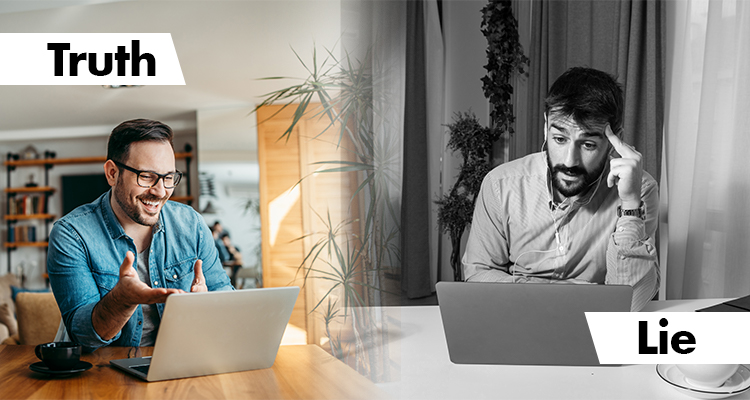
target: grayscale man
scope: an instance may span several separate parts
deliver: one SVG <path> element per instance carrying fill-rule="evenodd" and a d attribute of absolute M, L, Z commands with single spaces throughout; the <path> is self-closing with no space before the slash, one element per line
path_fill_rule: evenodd
<path fill-rule="evenodd" d="M 496 282 L 537 282 L 629 285 L 634 288 L 631 310 L 641 310 L 656 293 L 660 280 L 655 240 L 658 217 L 658 189 L 656 181 L 642 168 L 641 155 L 634 147 L 622 141 L 624 100 L 622 88 L 611 75 L 591 68 L 576 67 L 568 70 L 552 84 L 545 101 L 544 145 L 542 151 L 498 166 L 485 177 L 477 199 L 463 263 L 464 275 L 467 281 Z"/>

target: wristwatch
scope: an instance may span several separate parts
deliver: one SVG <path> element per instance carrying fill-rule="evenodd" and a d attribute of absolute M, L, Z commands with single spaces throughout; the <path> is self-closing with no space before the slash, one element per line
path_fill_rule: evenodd
<path fill-rule="evenodd" d="M 645 203 L 642 201 L 637 209 L 624 209 L 620 206 L 617 207 L 617 214 L 618 218 L 624 216 L 633 216 L 638 217 L 644 221 L 646 217 Z"/>

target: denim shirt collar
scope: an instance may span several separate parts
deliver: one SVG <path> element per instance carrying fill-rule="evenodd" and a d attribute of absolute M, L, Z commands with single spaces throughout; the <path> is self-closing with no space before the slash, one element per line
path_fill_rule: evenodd
<path fill-rule="evenodd" d="M 113 194 L 113 190 L 111 188 L 105 195 L 99 197 L 99 206 L 106 226 L 112 240 L 114 240 L 127 235 L 115 214 L 112 208 L 110 199 Z M 156 225 L 154 225 L 152 233 L 156 234 L 160 232 L 164 229 L 163 218 L 161 211 L 159 214 L 159 219 Z"/>

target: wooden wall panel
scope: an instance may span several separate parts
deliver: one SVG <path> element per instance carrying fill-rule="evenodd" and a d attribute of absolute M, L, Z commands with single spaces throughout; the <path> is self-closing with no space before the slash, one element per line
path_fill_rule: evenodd
<path fill-rule="evenodd" d="M 288 124 L 283 119 L 263 122 L 273 113 L 272 109 L 258 110 L 258 137 L 260 177 L 261 225 L 263 268 L 263 281 L 265 287 L 279 287 L 294 284 L 302 287 L 302 282 L 295 282 L 297 268 L 303 260 L 303 243 L 297 239 L 302 236 L 302 215 L 300 199 L 300 190 L 299 149 L 296 135 L 292 135 L 289 142 L 277 140 Z M 302 288 L 290 320 L 291 324 L 307 332 L 307 314 L 305 302 L 305 288 Z"/>
<path fill-rule="evenodd" d="M 310 251 L 319 237 L 319 232 L 326 232 L 329 218 L 334 228 L 343 221 L 351 220 L 356 213 L 356 203 L 351 203 L 352 185 L 356 183 L 356 173 L 315 172 L 342 166 L 335 164 L 313 164 L 322 161 L 354 161 L 354 156 L 346 148 L 351 147 L 349 139 L 345 136 L 338 147 L 340 131 L 338 127 L 332 127 L 328 129 L 329 121 L 325 119 L 314 118 L 306 121 L 301 127 L 299 139 L 301 173 L 304 178 L 302 182 L 303 202 L 303 229 L 307 237 L 305 241 L 305 255 Z M 330 280 L 313 279 L 307 291 L 308 308 L 312 309 L 334 284 Z M 308 334 L 312 343 L 322 344 L 321 339 L 325 337 L 325 324 L 318 315 L 308 319 Z M 328 259 L 327 254 L 321 254 L 313 267 L 317 270 L 331 271 L 334 267 L 341 270 L 336 259 Z M 345 237 L 351 238 L 359 224 L 345 224 L 341 232 L 345 235 L 339 238 L 338 244 L 346 251 Z M 343 307 L 345 301 L 337 296 L 341 293 L 334 291 L 329 295 L 332 300 L 337 300 L 338 307 Z M 322 312 L 326 307 L 327 301 L 318 308 Z M 361 276 L 354 279 L 361 280 Z"/>
<path fill-rule="evenodd" d="M 356 214 L 358 204 L 350 201 L 356 187 L 356 173 L 314 173 L 318 170 L 338 167 L 338 165 L 313 165 L 317 161 L 354 160 L 353 154 L 345 149 L 351 145 L 346 137 L 339 147 L 339 131 L 335 126 L 319 136 L 330 124 L 326 119 L 313 118 L 300 121 L 289 139 L 278 140 L 293 119 L 293 106 L 278 113 L 280 106 L 268 106 L 258 111 L 259 150 L 263 265 L 263 275 L 265 286 L 285 286 L 291 283 L 304 287 L 293 314 L 293 325 L 306 329 L 308 343 L 320 344 L 325 334 L 325 326 L 319 313 L 311 314 L 312 309 L 333 284 L 327 281 L 313 278 L 304 283 L 301 275 L 297 275 L 297 268 L 317 240 L 316 233 L 326 230 L 326 223 L 321 218 L 328 219 L 329 214 L 334 226 Z M 322 255 L 313 268 L 330 269 Z M 359 229 L 357 224 L 351 224 L 346 229 L 350 236 Z M 288 210 L 282 220 L 278 218 L 278 209 Z M 344 306 L 342 298 L 338 306 Z"/>

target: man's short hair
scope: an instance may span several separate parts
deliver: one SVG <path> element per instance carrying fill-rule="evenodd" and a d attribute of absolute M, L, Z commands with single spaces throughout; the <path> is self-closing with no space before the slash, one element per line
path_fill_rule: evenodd
<path fill-rule="evenodd" d="M 571 117 L 579 125 L 590 130 L 592 123 L 608 123 L 615 134 L 619 134 L 623 123 L 624 102 L 622 87 L 613 75 L 594 69 L 586 67 L 573 67 L 561 75 L 552 85 L 545 100 L 545 111 L 548 117 L 551 113 L 560 113 L 567 117 Z"/>
<path fill-rule="evenodd" d="M 169 126 L 158 121 L 146 119 L 134 119 L 123 122 L 113 129 L 108 141 L 107 158 L 123 163 L 127 160 L 131 144 L 143 141 L 158 141 L 167 142 L 174 150 L 173 139 L 173 132 Z"/>

